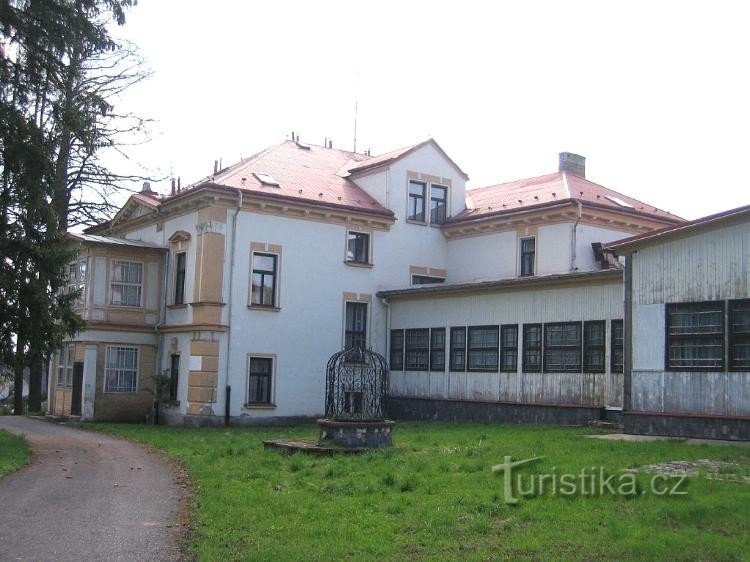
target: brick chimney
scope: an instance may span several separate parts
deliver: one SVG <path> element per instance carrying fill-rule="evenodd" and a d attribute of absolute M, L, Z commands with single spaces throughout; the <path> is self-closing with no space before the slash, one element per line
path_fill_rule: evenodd
<path fill-rule="evenodd" d="M 585 157 L 577 154 L 566 152 L 561 152 L 559 155 L 559 171 L 561 172 L 566 171 L 580 177 L 585 178 Z"/>

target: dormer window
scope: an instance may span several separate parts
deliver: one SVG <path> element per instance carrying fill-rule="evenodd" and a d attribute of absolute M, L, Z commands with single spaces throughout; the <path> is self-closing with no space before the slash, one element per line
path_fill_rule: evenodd
<path fill-rule="evenodd" d="M 407 220 L 422 223 L 426 222 L 425 209 L 426 183 L 412 180 L 409 184 L 408 211 Z"/>
<path fill-rule="evenodd" d="M 263 172 L 254 172 L 253 174 L 262 184 L 270 186 L 279 187 L 280 185 L 279 183 L 271 174 Z"/>
<path fill-rule="evenodd" d="M 440 225 L 445 223 L 447 216 L 447 196 L 448 188 L 445 186 L 435 184 L 431 184 L 430 209 L 430 224 L 435 225 Z"/>

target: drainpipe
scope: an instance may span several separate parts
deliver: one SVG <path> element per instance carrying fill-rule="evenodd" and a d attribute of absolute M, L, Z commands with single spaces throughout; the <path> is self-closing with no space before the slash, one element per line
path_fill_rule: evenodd
<path fill-rule="evenodd" d="M 582 204 L 579 200 L 577 203 L 577 218 L 572 227 L 571 248 L 571 254 L 570 271 L 572 272 L 577 270 L 576 262 L 577 260 L 577 228 L 580 222 L 582 214 Z"/>
<path fill-rule="evenodd" d="M 633 283 L 632 278 L 633 254 L 625 256 L 624 287 L 624 328 L 623 371 L 623 398 L 622 411 L 628 411 L 632 409 L 632 363 L 633 341 L 633 312 L 632 299 Z"/>
<path fill-rule="evenodd" d="M 160 376 L 163 365 L 165 339 L 161 329 L 166 322 L 166 310 L 169 287 L 169 265 L 171 261 L 171 253 L 168 249 L 165 253 L 166 257 L 163 270 L 163 282 L 162 280 L 163 292 L 160 308 L 160 314 L 159 321 L 155 327 L 155 331 L 157 335 L 157 355 L 156 362 L 157 368 L 156 377 Z M 158 424 L 158 413 L 160 405 L 157 395 L 156 423 Z M 166 245 L 165 237 L 167 232 L 163 231 L 162 238 L 162 244 Z"/>
<path fill-rule="evenodd" d="M 390 304 L 386 298 L 382 298 L 381 302 L 386 309 L 385 335 L 385 357 L 388 358 L 390 357 L 390 337 L 389 339 L 391 320 L 391 311 Z"/>
<path fill-rule="evenodd" d="M 236 238 L 238 217 L 243 205 L 243 195 L 242 190 L 237 189 L 237 204 L 232 223 L 232 238 L 230 248 L 230 256 L 229 283 L 227 301 L 228 318 L 226 336 L 226 357 L 225 384 L 227 391 L 225 395 L 225 425 L 229 425 L 229 418 L 230 406 L 228 403 L 230 395 L 229 390 L 229 378 L 231 371 L 230 338 L 231 332 L 233 311 L 232 302 L 235 261 Z"/>

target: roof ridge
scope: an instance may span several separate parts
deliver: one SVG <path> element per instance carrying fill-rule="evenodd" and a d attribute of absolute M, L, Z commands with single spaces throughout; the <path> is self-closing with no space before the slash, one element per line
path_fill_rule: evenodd
<path fill-rule="evenodd" d="M 554 172 L 526 178 L 519 178 L 485 186 L 472 188 L 467 188 L 467 192 L 471 192 L 494 188 L 513 183 L 524 181 L 528 181 L 548 177 L 559 175 L 563 172 Z"/>

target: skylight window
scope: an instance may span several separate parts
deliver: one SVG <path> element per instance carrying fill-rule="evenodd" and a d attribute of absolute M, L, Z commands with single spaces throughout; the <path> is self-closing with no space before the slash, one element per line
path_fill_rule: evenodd
<path fill-rule="evenodd" d="M 272 186 L 279 187 L 280 185 L 278 181 L 271 175 L 267 173 L 261 172 L 254 172 L 253 174 L 262 184 Z"/>
<path fill-rule="evenodd" d="M 622 207 L 631 208 L 635 208 L 630 204 L 619 198 L 615 196 L 607 195 L 605 195 L 605 198 L 618 205 Z"/>

